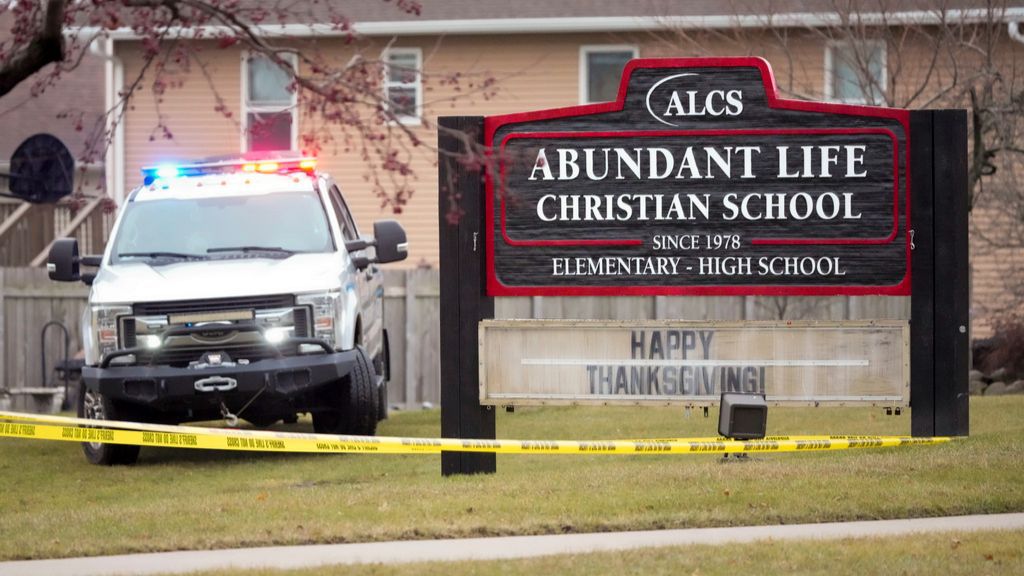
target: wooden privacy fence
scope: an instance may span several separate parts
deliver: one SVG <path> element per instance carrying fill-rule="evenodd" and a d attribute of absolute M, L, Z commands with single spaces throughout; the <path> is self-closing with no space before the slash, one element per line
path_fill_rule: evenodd
<path fill-rule="evenodd" d="M 496 299 L 496 318 L 752 320 L 795 319 L 909 319 L 909 299 L 886 297 L 673 297 L 599 298 L 523 297 Z M 79 283 L 64 284 L 50 281 L 43 268 L 0 268 L 0 386 L 0 399 L 10 391 L 44 386 L 44 376 L 41 366 L 40 331 L 47 322 L 55 320 L 63 323 L 71 331 L 71 355 L 81 348 L 79 320 L 86 303 L 88 288 Z M 439 313 L 439 273 L 436 268 L 385 270 L 385 324 L 390 337 L 392 376 L 389 392 L 390 404 L 403 407 L 419 407 L 427 403 L 437 406 L 440 400 Z M 52 366 L 63 356 L 63 346 L 59 330 L 50 330 L 46 344 L 48 365 L 45 377 L 51 386 L 59 385 Z"/>
<path fill-rule="evenodd" d="M 48 322 L 59 321 L 70 331 L 70 356 L 81 348 L 79 319 L 86 305 L 88 288 L 80 283 L 58 283 L 50 281 L 44 268 L 23 268 L 0 268 L 0 375 L 4 379 L 0 384 L 0 404 L 23 410 L 46 404 L 53 397 L 33 392 L 46 386 L 63 386 L 62 382 L 57 382 L 52 366 L 64 356 L 63 334 L 57 327 L 47 331 L 46 352 L 48 368 L 45 378 L 41 365 L 42 358 L 41 331 Z"/>

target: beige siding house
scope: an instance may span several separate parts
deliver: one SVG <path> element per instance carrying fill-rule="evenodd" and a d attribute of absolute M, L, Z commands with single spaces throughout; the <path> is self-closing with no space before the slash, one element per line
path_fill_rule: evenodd
<path fill-rule="evenodd" d="M 419 17 L 400 13 L 384 2 L 341 2 L 363 37 L 358 49 L 380 56 L 398 68 L 415 67 L 427 78 L 454 72 L 489 75 L 497 79 L 495 96 L 459 95 L 448 86 L 395 74 L 381 85 L 407 114 L 407 124 L 427 142 L 437 140 L 418 120 L 447 115 L 489 115 L 573 105 L 613 98 L 623 64 L 632 57 L 762 56 L 772 64 L 779 86 L 791 96 L 865 103 L 880 102 L 882 92 L 908 90 L 928 74 L 929 46 L 911 42 L 896 47 L 879 42 L 867 51 L 870 88 L 851 81 L 857 74 L 845 63 L 853 48 L 846 42 L 828 38 L 819 29 L 835 23 L 838 16 L 825 10 L 831 2 L 535 2 L 427 0 Z M 237 153 L 264 148 L 298 148 L 298 137 L 308 119 L 296 111 L 282 75 L 255 62 L 239 47 L 221 49 L 209 41 L 203 52 L 205 71 L 193 66 L 180 87 L 170 89 L 162 99 L 143 88 L 126 114 L 108 157 L 108 189 L 119 204 L 140 180 L 140 168 L 165 161 Z M 409 232 L 411 256 L 406 265 L 438 265 L 438 201 L 435 159 L 428 149 L 414 158 L 415 194 L 398 217 Z M 1009 261 L 1024 263 L 1018 250 L 996 250 L 972 241 L 975 335 L 985 335 L 991 323 L 991 310 L 1009 299 L 1004 272 Z M 345 152 L 340 145 L 328 145 L 320 154 L 320 166 L 336 177 L 358 221 L 367 227 L 373 220 L 393 216 L 369 190 L 359 154 Z M 105 48 L 111 57 L 106 74 L 108 96 L 124 89 L 126 80 L 137 77 L 143 64 L 141 44 L 129 34 L 114 35 Z M 272 33 L 286 35 L 291 42 L 344 58 L 352 49 L 343 38 L 314 23 L 274 25 Z M 1009 67 L 1024 61 L 1024 46 L 1013 40 L 1003 25 L 1002 44 Z M 933 12 L 900 8 L 903 20 L 917 26 L 935 19 Z M 989 227 L 995 207 L 980 206 L 972 216 Z M 1007 21 L 1024 19 L 1024 9 L 1012 4 L 1000 17 Z M 936 85 L 953 71 L 940 65 L 926 81 Z M 957 14 L 985 18 L 970 1 Z M 255 118 L 262 118 L 264 129 L 257 135 L 245 128 Z M 898 55 L 902 68 L 895 77 L 892 68 Z M 166 126 L 173 138 L 162 138 L 161 127 Z M 921 65 L 908 65 L 919 51 Z M 230 118 L 217 109 L 221 105 L 231 112 Z M 888 86 L 894 77 L 900 85 Z"/>

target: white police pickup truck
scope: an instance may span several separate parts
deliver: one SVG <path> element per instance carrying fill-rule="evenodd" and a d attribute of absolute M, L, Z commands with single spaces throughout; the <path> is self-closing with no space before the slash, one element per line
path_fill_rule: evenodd
<path fill-rule="evenodd" d="M 382 319 L 382 275 L 376 264 L 403 260 L 407 255 L 406 233 L 396 221 L 376 221 L 372 238 L 361 235 L 337 186 L 328 175 L 317 172 L 314 158 L 280 157 L 259 159 L 215 159 L 189 164 L 144 169 L 144 184 L 131 193 L 120 212 L 103 256 L 79 256 L 76 239 L 60 239 L 52 246 L 47 263 L 51 280 L 82 281 L 92 286 L 81 329 L 86 358 L 78 404 L 80 418 L 176 423 L 224 418 L 232 425 L 240 417 L 258 426 L 295 420 L 299 413 L 311 413 L 315 432 L 372 435 L 387 412 L 388 342 Z M 139 447 L 85 442 L 84 453 L 92 464 L 130 464 L 136 462 Z M 99 267 L 95 273 L 82 272 L 81 266 Z"/>

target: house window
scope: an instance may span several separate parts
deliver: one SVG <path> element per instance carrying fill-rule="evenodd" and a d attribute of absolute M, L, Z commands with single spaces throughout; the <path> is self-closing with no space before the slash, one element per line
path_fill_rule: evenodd
<path fill-rule="evenodd" d="M 617 98 L 619 86 L 624 68 L 628 61 L 637 57 L 637 48 L 630 46 L 584 46 L 581 50 L 580 75 L 580 103 L 587 103 L 613 101 Z"/>
<path fill-rule="evenodd" d="M 826 50 L 826 98 L 842 102 L 864 104 L 883 104 L 886 85 L 886 51 L 884 42 L 862 42 L 860 43 L 840 43 L 830 44 Z"/>
<path fill-rule="evenodd" d="M 253 151 L 291 150 L 296 148 L 296 92 L 291 89 L 292 77 L 264 55 L 249 55 L 245 60 L 244 78 L 246 87 L 245 97 L 245 150 Z"/>
<path fill-rule="evenodd" d="M 385 65 L 384 92 L 385 100 L 389 108 L 399 121 L 405 124 L 419 124 L 422 111 L 422 81 L 420 73 L 422 65 L 422 51 L 418 48 L 394 48 L 388 50 L 385 55 Z"/>

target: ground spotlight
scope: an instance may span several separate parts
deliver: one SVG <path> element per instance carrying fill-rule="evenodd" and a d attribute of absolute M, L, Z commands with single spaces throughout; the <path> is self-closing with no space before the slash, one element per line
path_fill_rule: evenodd
<path fill-rule="evenodd" d="M 765 396 L 761 394 L 723 393 L 720 402 L 719 435 L 735 440 L 760 439 L 765 437 L 767 416 L 767 405 Z"/>

